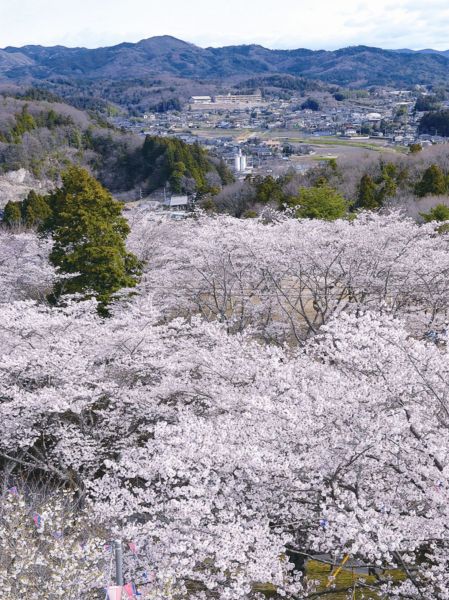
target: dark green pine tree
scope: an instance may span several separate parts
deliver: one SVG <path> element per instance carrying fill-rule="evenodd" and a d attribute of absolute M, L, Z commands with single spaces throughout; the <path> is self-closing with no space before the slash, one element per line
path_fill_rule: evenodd
<path fill-rule="evenodd" d="M 39 227 L 50 218 L 51 210 L 46 197 L 39 195 L 33 190 L 31 190 L 26 199 L 22 202 L 21 207 L 22 220 L 27 227 Z"/>
<path fill-rule="evenodd" d="M 349 207 L 349 204 L 343 196 L 334 189 L 327 186 L 319 186 L 321 187 L 300 188 L 297 196 L 289 198 L 287 204 L 292 207 L 297 207 L 296 214 L 297 218 L 304 219 L 319 219 L 329 221 L 346 218 Z"/>
<path fill-rule="evenodd" d="M 436 165 L 432 163 L 424 172 L 421 179 L 416 186 L 416 194 L 421 197 L 429 195 L 444 195 L 447 190 L 447 184 L 445 176 L 442 170 Z"/>
<path fill-rule="evenodd" d="M 54 299 L 59 298 L 63 294 L 79 293 L 84 297 L 96 297 L 99 302 L 99 312 L 107 315 L 107 306 L 120 289 L 126 287 L 133 287 L 137 284 L 141 269 L 141 265 L 137 258 L 126 250 L 125 241 L 129 231 L 129 226 L 122 214 L 123 205 L 113 199 L 109 192 L 84 169 L 72 166 L 62 176 L 62 187 L 49 196 L 49 203 L 52 213 L 45 225 L 45 230 L 52 235 L 54 243 L 49 259 L 63 277 L 58 280 L 54 290 Z"/>
<path fill-rule="evenodd" d="M 446 222 L 449 220 L 449 206 L 441 203 L 435 206 L 427 213 L 419 213 L 426 223 L 429 223 L 434 221 L 438 222 L 442 222 L 447 221 L 443 224 L 437 228 L 437 232 L 441 234 L 447 234 L 449 231 L 449 223 Z"/>
<path fill-rule="evenodd" d="M 21 210 L 21 202 L 15 202 L 9 201 L 4 208 L 4 212 L 2 222 L 10 227 L 16 226 L 20 225 L 22 221 Z"/>
<path fill-rule="evenodd" d="M 358 187 L 357 202 L 357 207 L 368 210 L 373 210 L 378 209 L 380 205 L 378 196 L 377 191 L 377 187 L 374 181 L 371 176 L 366 174 L 361 177 L 360 183 Z"/>
<path fill-rule="evenodd" d="M 440 222 L 445 221 L 449 221 L 449 206 L 441 203 L 435 206 L 427 213 L 419 213 L 426 223 L 434 221 L 438 221 Z"/>

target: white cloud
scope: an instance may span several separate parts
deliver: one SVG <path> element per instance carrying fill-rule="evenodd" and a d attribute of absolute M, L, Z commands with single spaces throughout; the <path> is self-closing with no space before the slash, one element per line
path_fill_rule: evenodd
<path fill-rule="evenodd" d="M 304 47 L 329 49 L 356 44 L 372 45 L 389 48 L 408 47 L 416 49 L 426 47 L 449 49 L 447 34 L 449 27 L 449 8 L 447 0 L 429 0 L 423 4 L 422 0 L 290 0 L 227 0 L 219 2 L 212 0 L 126 0 L 21 0 L 19 7 L 11 11 L 12 0 L 0 0 L 1 46 L 32 43 L 78 45 L 93 47 L 128 41 L 134 41 L 154 35 L 170 34 L 203 46 L 214 46 L 241 43 L 259 43 L 269 47 L 288 48 Z"/>

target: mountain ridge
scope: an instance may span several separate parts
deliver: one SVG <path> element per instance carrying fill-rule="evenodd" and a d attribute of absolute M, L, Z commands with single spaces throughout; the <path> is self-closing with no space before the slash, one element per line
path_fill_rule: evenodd
<path fill-rule="evenodd" d="M 21 47 L 9 46 L 0 50 L 0 77 L 10 81 L 59 77 L 94 79 L 128 79 L 145 77 L 164 76 L 207 80 L 246 77 L 254 75 L 281 74 L 307 77 L 341 85 L 404 85 L 449 83 L 449 51 L 419 50 L 389 50 L 363 45 L 351 46 L 335 50 L 313 50 L 302 48 L 284 50 L 267 48 L 254 44 L 204 48 L 171 36 L 156 36 L 133 43 L 127 42 L 93 49 L 78 47 L 28 45 Z"/>

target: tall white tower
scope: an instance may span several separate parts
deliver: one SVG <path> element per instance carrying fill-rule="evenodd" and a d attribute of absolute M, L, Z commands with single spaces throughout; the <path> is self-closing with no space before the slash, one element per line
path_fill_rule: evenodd
<path fill-rule="evenodd" d="M 246 170 L 247 166 L 247 158 L 242 152 L 241 148 L 240 147 L 234 157 L 234 165 L 235 171 L 240 173 L 241 172 Z"/>
<path fill-rule="evenodd" d="M 236 172 L 240 172 L 241 170 L 241 161 L 242 153 L 240 147 L 238 151 L 235 155 L 234 158 L 234 167 Z"/>

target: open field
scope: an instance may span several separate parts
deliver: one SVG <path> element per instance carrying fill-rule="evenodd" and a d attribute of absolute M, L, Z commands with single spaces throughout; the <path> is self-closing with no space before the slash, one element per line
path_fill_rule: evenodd
<path fill-rule="evenodd" d="M 316 153 L 312 156 L 293 157 L 295 161 L 325 160 L 331 158 L 338 158 L 355 155 L 363 151 L 369 154 L 394 154 L 407 152 L 407 148 L 400 146 L 388 146 L 386 140 L 380 139 L 372 139 L 365 141 L 352 140 L 334 136 L 327 136 L 319 137 L 302 134 L 296 130 L 279 130 L 259 131 L 236 129 L 229 129 L 221 131 L 214 129 L 205 129 L 201 130 L 195 130 L 195 134 L 204 139 L 211 139 L 222 136 L 231 138 L 237 143 L 244 143 L 256 138 L 265 142 L 300 144 L 306 144 Z"/>
<path fill-rule="evenodd" d="M 388 145 L 385 140 L 379 140 L 373 139 L 360 141 L 348 139 L 344 139 L 340 137 L 332 136 L 314 137 L 316 136 L 289 136 L 291 135 L 284 136 L 280 135 L 273 139 L 293 143 L 303 143 L 319 147 L 324 146 L 352 147 L 361 148 L 378 152 L 387 152 L 394 153 L 406 151 L 405 147 L 397 146 L 393 147 Z"/>

